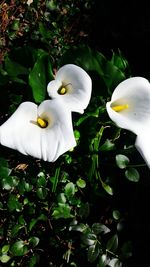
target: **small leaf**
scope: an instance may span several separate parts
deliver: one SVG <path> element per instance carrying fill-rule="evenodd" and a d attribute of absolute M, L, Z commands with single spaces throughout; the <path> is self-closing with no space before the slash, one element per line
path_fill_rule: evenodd
<path fill-rule="evenodd" d="M 19 224 L 17 224 L 13 226 L 11 230 L 11 236 L 14 237 L 12 238 L 17 237 L 18 233 L 18 232 L 24 227 Z"/>
<path fill-rule="evenodd" d="M 81 238 L 82 238 L 83 243 L 88 246 L 91 246 L 95 244 L 97 240 L 97 236 L 95 234 L 91 233 L 84 233 Z"/>
<path fill-rule="evenodd" d="M 27 246 L 26 246 L 24 241 L 21 240 L 16 242 L 11 246 L 11 253 L 15 256 L 22 256 L 26 254 L 28 250 Z"/>
<path fill-rule="evenodd" d="M 113 214 L 112 214 L 114 219 L 117 220 L 121 219 L 120 218 L 120 212 L 117 210 L 113 210 Z"/>
<path fill-rule="evenodd" d="M 18 212 L 22 210 L 22 204 L 19 202 L 17 197 L 16 196 L 16 195 L 11 194 L 9 197 L 7 204 L 8 207 L 10 211 L 14 211 L 14 210 L 18 211 Z"/>
<path fill-rule="evenodd" d="M 66 195 L 68 199 L 74 195 L 75 193 L 75 185 L 71 182 L 70 182 L 66 184 L 65 189 L 65 195 Z"/>
<path fill-rule="evenodd" d="M 107 184 L 103 182 L 102 181 L 102 186 L 106 192 L 110 195 L 113 195 L 113 188 L 112 188 Z"/>
<path fill-rule="evenodd" d="M 10 245 L 4 245 L 2 248 L 2 254 L 5 254 L 9 251 Z"/>
<path fill-rule="evenodd" d="M 33 230 L 32 229 L 38 221 L 46 221 L 47 219 L 47 217 L 43 214 L 41 214 L 38 218 L 34 219 L 33 217 L 31 220 L 29 226 L 29 231 Z"/>
<path fill-rule="evenodd" d="M 45 52 L 41 53 L 34 65 L 34 66 L 29 75 L 29 83 L 32 89 L 33 97 L 35 101 L 35 102 L 39 103 L 43 101 L 45 99 L 47 87 L 46 74 L 46 61 L 48 56 Z"/>
<path fill-rule="evenodd" d="M 0 255 L 0 260 L 2 263 L 6 263 L 12 258 L 6 254 L 5 254 L 1 256 Z"/>
<path fill-rule="evenodd" d="M 113 143 L 108 139 L 107 139 L 104 144 L 100 146 L 100 151 L 109 151 L 114 149 L 115 148 L 115 144 Z"/>
<path fill-rule="evenodd" d="M 107 226 L 106 226 L 103 224 L 99 223 L 95 223 L 92 225 L 92 229 L 95 234 L 104 233 L 105 234 L 111 231 L 110 230 Z"/>
<path fill-rule="evenodd" d="M 66 203 L 66 201 L 67 201 L 64 193 L 60 193 L 59 195 L 58 193 L 57 199 L 58 203 Z"/>
<path fill-rule="evenodd" d="M 36 193 L 38 197 L 42 200 L 43 200 L 47 197 L 48 191 L 46 188 L 40 187 L 38 189 L 37 187 Z"/>
<path fill-rule="evenodd" d="M 29 244 L 32 248 L 38 245 L 40 240 L 39 238 L 34 236 L 34 237 L 29 238 Z"/>
<path fill-rule="evenodd" d="M 111 260 L 110 261 L 108 265 L 108 266 L 113 267 L 122 267 L 122 264 L 119 259 L 115 258 Z"/>
<path fill-rule="evenodd" d="M 86 231 L 88 227 L 86 224 L 80 223 L 81 224 L 70 226 L 70 228 L 69 229 L 73 231 L 78 231 L 82 233 Z"/>
<path fill-rule="evenodd" d="M 84 180 L 81 178 L 79 178 L 76 183 L 79 188 L 85 188 L 86 187 L 86 183 L 85 180 Z"/>
<path fill-rule="evenodd" d="M 140 175 L 138 171 L 134 168 L 129 168 L 125 171 L 125 175 L 127 179 L 133 182 L 138 182 L 140 178 Z"/>
<path fill-rule="evenodd" d="M 115 252 L 116 252 L 116 251 L 118 247 L 118 237 L 116 233 L 115 235 L 111 237 L 108 241 L 106 246 L 108 251 Z"/>
<path fill-rule="evenodd" d="M 4 178 L 8 177 L 11 171 L 8 167 L 8 163 L 7 162 L 4 158 L 0 158 L 0 178 Z"/>
<path fill-rule="evenodd" d="M 73 217 L 71 213 L 71 208 L 68 204 L 64 203 L 58 203 L 58 206 L 54 208 L 52 215 L 55 219 L 64 218 L 64 219 L 71 218 Z"/>
<path fill-rule="evenodd" d="M 96 260 L 100 252 L 100 246 L 97 241 L 96 244 L 89 246 L 88 251 L 88 261 L 92 263 L 93 262 Z"/>
<path fill-rule="evenodd" d="M 116 162 L 117 166 L 121 169 L 123 169 L 127 167 L 130 161 L 128 157 L 124 155 L 120 154 L 119 154 L 117 155 L 116 156 Z"/>
<path fill-rule="evenodd" d="M 45 187 L 47 183 L 46 179 L 44 175 L 39 175 L 37 182 L 37 186 L 41 187 Z"/>
<path fill-rule="evenodd" d="M 30 257 L 29 262 L 29 263 L 28 267 L 35 267 L 38 262 L 39 262 L 40 257 L 37 253 L 35 254 L 34 254 Z"/>
<path fill-rule="evenodd" d="M 100 257 L 99 263 L 98 263 L 97 267 L 104 267 L 108 266 L 108 264 L 109 260 L 107 255 L 106 254 L 102 254 Z"/>

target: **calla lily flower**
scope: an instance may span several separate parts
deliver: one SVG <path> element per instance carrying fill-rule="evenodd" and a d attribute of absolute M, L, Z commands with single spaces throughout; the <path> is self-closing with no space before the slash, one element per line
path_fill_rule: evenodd
<path fill-rule="evenodd" d="M 145 160 L 150 167 L 150 143 L 149 139 L 150 135 L 150 84 L 148 80 L 142 77 L 133 77 L 125 80 L 118 85 L 112 94 L 111 101 L 106 103 L 106 108 L 109 116 L 111 120 L 115 122 L 117 126 L 128 130 L 136 134 L 137 136 L 135 145 Z"/>
<path fill-rule="evenodd" d="M 0 126 L 0 143 L 5 146 L 17 150 L 23 154 L 32 156 L 39 159 L 43 159 L 45 161 L 53 162 L 61 155 L 75 146 L 76 146 L 76 142 L 74 136 L 72 124 L 71 112 L 62 103 L 58 98 L 54 100 L 49 100 L 43 101 L 38 107 L 35 103 L 29 102 L 25 102 L 21 104 L 13 114 L 5 123 Z"/>
<path fill-rule="evenodd" d="M 88 106 L 91 96 L 92 86 L 92 82 L 90 77 L 86 72 L 85 70 L 78 66 L 73 64 L 67 64 L 60 68 L 56 74 L 55 79 L 55 80 L 50 81 L 47 87 L 47 90 L 49 95 L 52 99 L 55 98 L 61 98 L 70 109 L 71 111 L 76 112 L 83 113 L 85 108 Z"/>

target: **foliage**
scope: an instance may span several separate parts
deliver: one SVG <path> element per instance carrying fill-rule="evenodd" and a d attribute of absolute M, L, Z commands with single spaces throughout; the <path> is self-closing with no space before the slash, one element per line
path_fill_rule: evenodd
<path fill-rule="evenodd" d="M 7 43 L 8 50 L 2 56 L 2 63 L 0 67 L 0 76 L 1 96 L 0 100 L 1 114 L 1 124 L 11 115 L 20 103 L 27 100 L 39 103 L 48 97 L 46 89 L 47 83 L 54 78 L 56 69 L 65 64 L 72 63 L 79 65 L 88 72 L 92 79 L 93 87 L 91 102 L 83 115 L 73 114 L 74 132 L 77 142 L 77 147 L 61 156 L 55 163 L 48 163 L 24 156 L 17 152 L 1 146 L 0 157 L 0 208 L 1 212 L 0 223 L 0 261 L 2 266 L 51 266 L 55 267 L 66 266 L 74 266 L 118 267 L 128 262 L 132 256 L 133 246 L 130 231 L 126 231 L 134 206 L 130 208 L 130 202 L 136 201 L 136 189 L 143 178 L 148 176 L 148 170 L 138 153 L 134 148 L 134 135 L 115 126 L 108 117 L 105 106 L 117 84 L 131 75 L 129 64 L 120 51 L 113 53 L 111 59 L 107 59 L 102 53 L 90 48 L 87 44 L 80 43 L 81 34 L 75 39 L 73 34 L 80 17 L 80 7 L 87 11 L 91 5 L 90 1 L 64 1 L 63 5 L 57 1 L 46 1 L 46 5 L 42 5 L 42 1 L 36 1 L 28 7 L 23 1 L 16 1 L 18 8 L 15 15 L 13 2 L 7 1 L 1 4 L 6 13 L 7 17 L 2 29 L 3 33 L 2 39 Z M 23 45 L 16 44 L 21 34 L 23 39 Z M 71 19 L 73 30 L 68 28 Z M 19 14 L 23 14 L 23 21 Z M 35 23 L 33 17 L 36 13 Z"/>

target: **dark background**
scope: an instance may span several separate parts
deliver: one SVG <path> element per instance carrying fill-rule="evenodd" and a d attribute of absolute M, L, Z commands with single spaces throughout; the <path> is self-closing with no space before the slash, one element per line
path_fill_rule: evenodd
<path fill-rule="evenodd" d="M 103 0 L 97 0 L 94 7 L 92 16 L 91 35 L 91 45 L 95 47 L 106 55 L 110 56 L 110 51 L 117 51 L 119 48 L 123 54 L 128 60 L 130 64 L 131 69 L 133 76 L 142 76 L 148 78 L 150 77 L 150 10 L 149 3 L 144 1 L 127 1 L 119 0 L 115 1 Z"/>

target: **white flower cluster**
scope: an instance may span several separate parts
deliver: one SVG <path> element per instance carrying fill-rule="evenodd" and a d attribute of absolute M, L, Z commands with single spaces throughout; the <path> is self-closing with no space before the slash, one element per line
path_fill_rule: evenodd
<path fill-rule="evenodd" d="M 26 102 L 22 103 L 7 121 L 0 126 L 0 143 L 5 146 L 17 150 L 23 154 L 32 156 L 39 159 L 43 159 L 45 161 L 54 162 L 62 154 L 76 146 L 76 141 L 74 136 L 72 120 L 72 112 L 76 112 L 83 113 L 85 108 L 88 106 L 91 96 L 92 88 L 92 82 L 90 76 L 79 66 L 72 64 L 67 64 L 60 68 L 56 74 L 55 80 L 49 82 L 47 88 L 48 94 L 51 99 L 43 101 L 39 106 L 31 102 Z"/>

